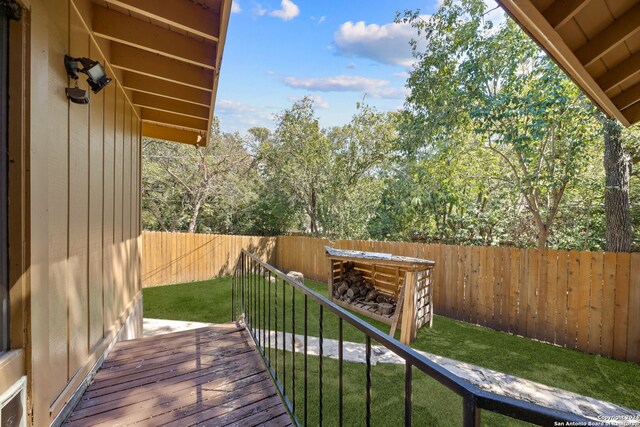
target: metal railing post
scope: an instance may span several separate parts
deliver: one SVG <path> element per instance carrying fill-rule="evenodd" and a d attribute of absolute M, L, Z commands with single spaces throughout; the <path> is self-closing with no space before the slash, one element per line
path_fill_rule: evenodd
<path fill-rule="evenodd" d="M 468 395 L 463 398 L 463 427 L 480 427 L 481 423 L 481 415 L 480 410 L 477 405 L 477 401 L 476 396 L 472 395 Z"/>
<path fill-rule="evenodd" d="M 405 361 L 405 408 L 404 415 L 405 421 L 404 423 L 405 427 L 412 427 L 412 372 L 413 366 L 407 361 Z"/>

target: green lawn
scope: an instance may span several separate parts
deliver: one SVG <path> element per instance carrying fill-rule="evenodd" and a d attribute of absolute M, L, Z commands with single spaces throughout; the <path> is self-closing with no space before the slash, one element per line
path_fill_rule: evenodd
<path fill-rule="evenodd" d="M 436 316 L 432 329 L 422 328 L 412 347 L 435 354 L 470 363 L 640 410 L 640 366 L 591 355 Z M 209 281 L 144 289 L 144 317 L 219 323 L 231 321 L 231 279 L 227 277 Z M 461 399 L 422 373 L 414 372 L 414 414 L 416 425 L 460 425 Z M 396 365 L 376 365 L 373 369 L 373 405 L 376 424 L 391 425 L 402 416 L 404 367 Z M 364 365 L 345 363 L 345 408 L 350 408 L 352 421 L 363 420 L 365 415 L 358 413 L 364 399 Z M 337 362 L 324 359 L 323 381 L 336 393 L 327 393 L 324 400 L 327 414 L 337 414 Z M 278 329 L 282 331 L 282 308 L 284 303 L 287 316 L 284 330 L 291 331 L 292 294 L 289 287 L 284 299 L 279 285 L 278 306 Z M 325 311 L 323 323 L 323 335 L 328 338 L 338 338 L 338 319 Z M 319 307 L 309 300 L 308 305 L 309 335 L 318 335 Z M 295 331 L 302 334 L 304 321 L 303 310 L 304 298 L 296 293 L 295 304 Z M 489 425 L 515 425 L 511 420 L 492 414 L 483 414 L 483 420 Z M 345 324 L 344 337 L 347 341 L 365 342 L 362 333 Z M 312 395 L 317 388 L 317 375 L 309 374 L 310 403 L 318 399 Z M 275 285 L 271 287 L 271 329 L 275 329 Z M 320 294 L 326 295 L 326 285 L 307 280 L 307 285 Z M 296 369 L 298 380 L 302 378 L 302 355 L 296 355 Z M 287 353 L 287 381 L 291 389 L 291 354 Z M 318 358 L 309 357 L 309 373 L 318 368 Z M 316 404 L 309 406 L 309 420 L 317 420 Z M 268 306 L 255 315 L 255 323 L 262 319 L 269 310 Z M 388 332 L 389 326 L 366 319 L 384 332 Z M 302 392 L 302 381 L 297 381 L 297 396 Z"/>

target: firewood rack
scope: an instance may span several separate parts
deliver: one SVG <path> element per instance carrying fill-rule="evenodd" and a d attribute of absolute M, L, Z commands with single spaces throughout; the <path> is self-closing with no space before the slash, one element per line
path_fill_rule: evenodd
<path fill-rule="evenodd" d="M 425 325 L 432 326 L 433 318 L 433 269 L 436 262 L 429 260 L 397 256 L 391 254 L 337 249 L 325 246 L 326 256 L 328 263 L 328 294 L 331 301 L 342 307 L 377 320 L 391 326 L 389 335 L 394 336 L 398 326 L 401 330 L 400 342 L 408 345 L 415 340 L 418 329 Z M 373 309 L 371 304 L 356 302 L 349 303 L 338 298 L 334 298 L 334 284 L 343 281 L 346 263 L 352 263 L 355 269 L 362 272 L 364 278 L 368 284 L 373 286 L 380 294 L 394 298 L 397 302 L 395 311 L 387 315 L 380 314 Z"/>

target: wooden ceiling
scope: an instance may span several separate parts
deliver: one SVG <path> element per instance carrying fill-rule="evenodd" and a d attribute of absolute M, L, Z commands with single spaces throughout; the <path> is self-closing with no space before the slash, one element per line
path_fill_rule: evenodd
<path fill-rule="evenodd" d="M 92 25 L 94 36 L 110 41 L 111 66 L 122 71 L 122 85 L 132 91 L 132 103 L 140 108 L 142 119 L 142 136 L 204 146 L 208 141 L 208 133 L 213 115 L 218 82 L 218 73 L 221 64 L 232 0 L 93 0 Z"/>
<path fill-rule="evenodd" d="M 503 7 L 540 46 L 549 53 L 552 57 L 583 90 L 591 98 L 611 117 L 617 118 L 625 127 L 640 121 L 640 0 L 497 0 Z"/>

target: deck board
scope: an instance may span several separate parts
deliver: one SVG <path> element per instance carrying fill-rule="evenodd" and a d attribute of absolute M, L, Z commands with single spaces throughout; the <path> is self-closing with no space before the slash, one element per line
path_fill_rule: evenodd
<path fill-rule="evenodd" d="M 220 425 L 255 426 L 259 425 L 291 426 L 291 420 L 247 332 L 232 323 L 121 342 L 116 345 L 63 425 L 67 427 L 92 426 L 165 426 Z"/>

